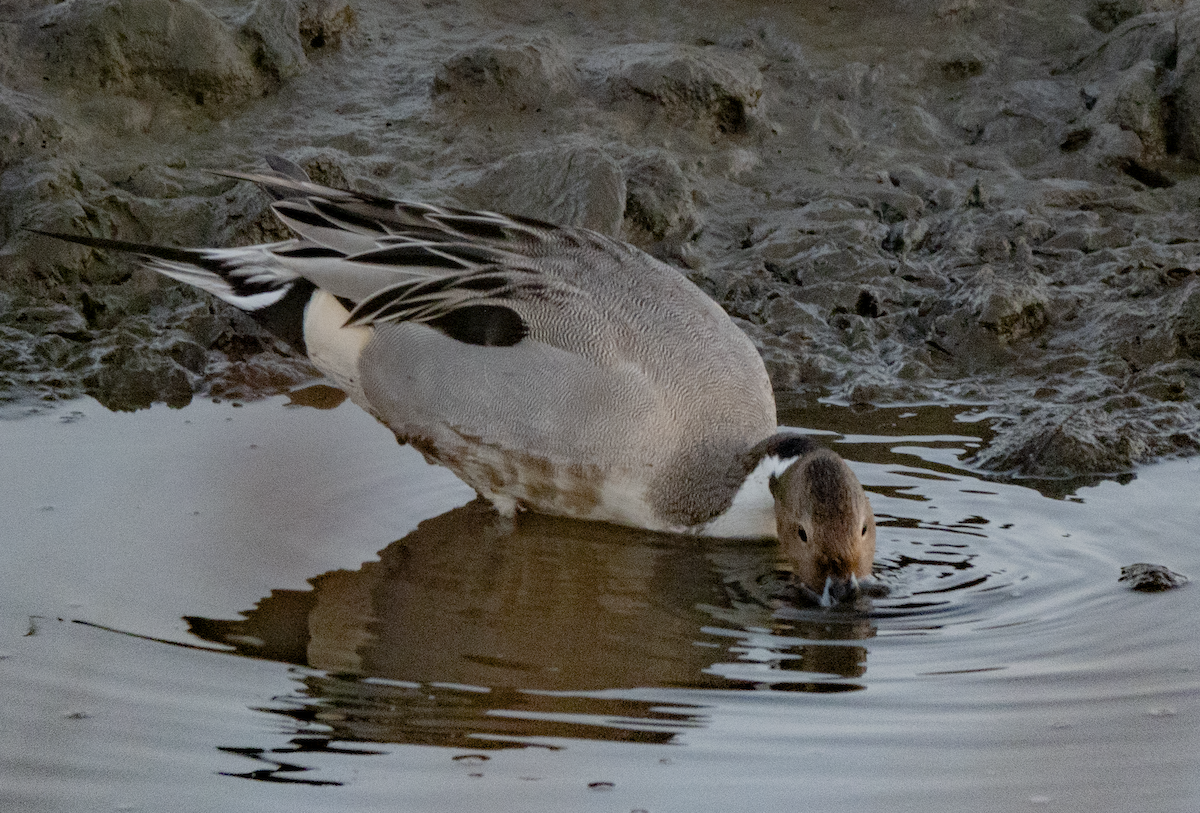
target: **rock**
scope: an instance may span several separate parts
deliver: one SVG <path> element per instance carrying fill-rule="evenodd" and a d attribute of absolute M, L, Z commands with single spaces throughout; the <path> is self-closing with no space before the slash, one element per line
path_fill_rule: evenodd
<path fill-rule="evenodd" d="M 347 35 L 357 27 L 357 16 L 352 5 L 344 0 L 300 0 L 299 9 L 299 38 L 306 52 L 311 53 L 324 49 L 339 49 Z"/>
<path fill-rule="evenodd" d="M 887 177 L 897 188 L 921 198 L 928 207 L 942 208 L 941 198 L 945 195 L 953 196 L 954 192 L 953 184 L 943 178 L 937 177 L 922 167 L 909 164 L 890 169 Z"/>
<path fill-rule="evenodd" d="M 206 348 L 184 335 L 176 334 L 167 337 L 158 341 L 153 345 L 155 350 L 165 355 L 189 372 L 198 375 L 202 374 L 205 370 L 207 362 Z"/>
<path fill-rule="evenodd" d="M 1177 335 L 1173 335 L 1170 324 L 1159 324 L 1161 302 L 1139 303 L 1140 307 L 1098 308 L 1093 309 L 1087 320 L 1097 346 L 1107 346 L 1123 360 L 1137 369 L 1147 369 L 1164 360 L 1173 358 L 1182 343 Z M 1083 329 L 1081 334 L 1089 330 Z"/>
<path fill-rule="evenodd" d="M 293 77 L 308 69 L 308 55 L 339 48 L 347 34 L 356 25 L 356 16 L 351 6 L 343 0 L 255 0 L 240 20 L 239 32 L 243 46 L 251 54 L 254 67 L 274 84 Z"/>
<path fill-rule="evenodd" d="M 89 360 L 88 347 L 86 342 L 69 339 L 59 334 L 48 334 L 39 337 L 31 343 L 33 357 L 47 367 L 60 371 L 69 372 L 85 368 Z"/>
<path fill-rule="evenodd" d="M 1129 582 L 1130 589 L 1145 592 L 1160 592 L 1181 587 L 1190 581 L 1187 576 L 1173 571 L 1162 565 L 1147 563 L 1135 563 L 1130 565 L 1122 567 L 1118 582 Z"/>
<path fill-rule="evenodd" d="M 152 99 L 170 98 L 179 106 L 203 110 L 209 115 L 218 116 L 226 106 L 239 104 L 262 93 L 262 77 L 256 72 L 250 55 L 238 46 L 236 32 L 194 0 L 103 0 L 99 2 L 70 1 L 50 6 L 35 18 L 29 30 L 50 82 L 71 88 L 79 100 L 87 103 L 96 92 Z"/>
<path fill-rule="evenodd" d="M 164 402 L 175 408 L 186 406 L 191 400 L 193 393 L 192 377 L 171 358 L 152 352 L 149 347 L 139 342 L 133 342 L 113 349 L 101 357 L 99 368 L 83 379 L 86 392 L 108 409 L 116 411 L 132 411 L 149 407 L 156 402 Z"/>
<path fill-rule="evenodd" d="M 0 172 L 4 171 L 8 166 L 29 157 L 54 155 L 68 136 L 67 130 L 53 113 L 34 97 L 0 86 Z"/>
<path fill-rule="evenodd" d="M 299 385 L 312 380 L 320 374 L 305 360 L 273 354 L 263 354 L 240 361 L 212 364 L 207 375 L 209 392 L 214 396 L 230 399 L 251 400 L 274 394 L 282 394 Z"/>
<path fill-rule="evenodd" d="M 956 144 L 957 140 L 948 127 L 932 112 L 919 105 L 905 106 L 897 113 L 895 127 L 897 140 L 916 145 L 935 154 L 940 149 L 946 149 Z"/>
<path fill-rule="evenodd" d="M 991 146 L 1019 168 L 1038 164 L 1052 154 L 1050 147 L 1058 141 L 1063 122 L 1071 120 L 1085 110 L 1077 89 L 1068 83 L 1048 78 L 1018 80 L 1006 85 L 1000 99 L 970 97 L 955 117 L 955 124 L 965 132 L 972 141 Z"/>
<path fill-rule="evenodd" d="M 307 59 L 304 46 L 301 41 L 299 10 L 293 0 L 255 0 L 241 24 L 240 33 L 249 44 L 256 65 L 274 77 L 277 81 L 297 75 L 307 67 Z"/>
<path fill-rule="evenodd" d="M 1161 66 L 1147 59 L 1136 64 L 1120 74 L 1114 89 L 1111 121 L 1123 130 L 1131 131 L 1140 139 L 1142 150 L 1140 158 L 1148 160 L 1162 157 L 1166 151 L 1166 112 L 1159 91 Z"/>
<path fill-rule="evenodd" d="M 762 75 L 751 61 L 732 52 L 714 47 L 705 48 L 677 45 L 651 45 L 630 48 L 632 59 L 610 82 L 610 91 L 616 103 L 640 108 L 651 116 L 679 122 L 704 122 L 720 133 L 736 135 L 748 132 L 760 116 L 759 106 L 763 92 Z"/>
<path fill-rule="evenodd" d="M 1070 70 L 1092 77 L 1112 76 L 1126 70 L 1145 59 L 1166 67 L 1185 54 L 1179 49 L 1191 47 L 1183 38 L 1184 33 L 1180 28 L 1180 14 L 1176 12 L 1158 12 L 1139 15 L 1128 19 L 1116 27 L 1092 49 L 1070 66 Z"/>
<path fill-rule="evenodd" d="M 692 237 L 699 228 L 699 217 L 693 198 L 691 185 L 674 159 L 666 153 L 659 150 L 630 157 L 624 164 L 627 188 L 624 209 L 625 238 L 632 242 L 645 245 L 666 242 L 677 244 Z"/>
<path fill-rule="evenodd" d="M 864 148 L 865 143 L 858 130 L 847 116 L 831 104 L 822 104 L 813 119 L 811 126 L 812 133 L 823 143 L 827 151 L 844 156 L 852 155 Z"/>
<path fill-rule="evenodd" d="M 1096 0 L 1088 10 L 1086 16 L 1089 23 L 1098 30 L 1106 33 L 1111 31 L 1127 20 L 1145 12 L 1145 3 L 1141 0 Z"/>
<path fill-rule="evenodd" d="M 1198 26 L 1190 12 L 1141 14 L 1135 0 L 1094 3 L 1088 18 L 1096 25 L 1098 19 L 1121 20 L 1121 24 L 1096 26 L 1112 33 L 1071 68 L 1085 83 L 1084 99 L 1088 113 L 1070 120 L 1072 124 L 1060 137 L 1060 150 L 1066 153 L 1085 148 L 1091 163 L 1104 168 L 1116 168 L 1156 188 L 1168 185 L 1155 179 L 1153 165 L 1170 152 L 1193 149 L 1190 135 L 1193 101 L 1194 48 L 1185 38 L 1185 32 Z"/>
<path fill-rule="evenodd" d="M 882 367 L 872 367 L 863 370 L 841 386 L 834 389 L 835 397 L 845 401 L 853 406 L 862 407 L 876 405 L 881 403 L 910 402 L 919 400 L 920 387 L 910 385 L 898 380 L 892 372 Z"/>
<path fill-rule="evenodd" d="M 907 220 L 918 220 L 924 213 L 925 208 L 923 198 L 899 189 L 881 186 L 868 193 L 870 207 L 875 213 L 881 222 L 891 225 Z"/>
<path fill-rule="evenodd" d="M 1127 473 L 1136 465 L 1164 455 L 1195 454 L 1200 448 L 1200 412 L 1194 405 L 1152 403 L 1141 406 L 1119 395 L 1114 398 L 1082 404 L 1044 403 L 999 420 L 994 427 L 997 434 L 990 444 L 974 453 L 969 460 L 985 469 L 1022 476 L 1059 479 Z"/>
<path fill-rule="evenodd" d="M 976 452 L 971 460 L 985 469 L 1036 477 L 1067 478 L 1086 473 L 1112 473 L 1129 471 L 1136 461 L 1144 457 L 1146 449 L 1142 439 L 1095 406 L 1078 407 L 1046 407 L 1021 417 L 1020 421 L 987 447 Z"/>
<path fill-rule="evenodd" d="M 29 307 L 21 309 L 14 320 L 14 324 L 35 334 L 54 334 L 62 336 L 85 336 L 88 330 L 87 321 L 79 312 L 64 304 L 50 304 L 42 307 Z"/>
<path fill-rule="evenodd" d="M 1010 341 L 1036 334 L 1045 324 L 1047 300 L 1038 283 L 1028 278 L 1023 279 L 1015 275 L 1001 275 L 992 266 L 984 265 L 960 291 L 956 299 L 974 315 L 980 326 L 994 334 L 1003 341 Z"/>
<path fill-rule="evenodd" d="M 741 325 L 752 338 L 762 357 L 773 386 L 777 391 L 819 395 L 824 394 L 837 377 L 837 364 L 825 354 L 814 350 L 807 336 L 799 331 L 791 335 L 775 336 L 764 332 L 756 325 L 741 322 Z"/>
<path fill-rule="evenodd" d="M 465 205 L 501 211 L 568 225 L 582 226 L 612 236 L 619 236 L 626 207 L 626 185 L 623 173 L 616 161 L 597 148 L 565 145 L 514 155 L 488 170 L 477 182 L 457 189 L 458 197 Z"/>
<path fill-rule="evenodd" d="M 491 42 L 472 47 L 453 56 L 438 68 L 432 86 L 433 97 L 440 103 L 466 109 L 476 108 L 502 107 L 521 112 L 539 112 L 574 95 L 578 89 L 575 69 L 558 43 L 545 37 L 529 40 L 506 36 Z"/>
<path fill-rule="evenodd" d="M 1167 66 L 1172 60 L 1169 86 L 1165 88 L 1166 115 L 1164 116 L 1165 138 L 1170 148 L 1191 159 L 1200 158 L 1200 42 L 1196 41 L 1200 34 L 1200 8 L 1188 5 L 1178 14 L 1173 27 L 1178 47 L 1164 60 L 1150 57 L 1155 64 Z"/>
<path fill-rule="evenodd" d="M 1189 287 L 1188 293 L 1183 297 L 1174 320 L 1173 330 L 1175 337 L 1183 351 L 1193 358 L 1200 359 L 1200 282 L 1193 282 Z"/>

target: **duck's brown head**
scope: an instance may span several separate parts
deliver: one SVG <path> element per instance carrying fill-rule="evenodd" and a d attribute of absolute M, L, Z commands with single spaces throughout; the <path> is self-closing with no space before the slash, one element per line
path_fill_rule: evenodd
<path fill-rule="evenodd" d="M 858 580 L 870 578 L 875 552 L 875 521 L 866 493 L 847 463 L 834 452 L 814 445 L 770 483 L 774 498 L 778 537 L 784 554 L 794 565 L 796 578 L 821 597 L 823 605 L 853 598 L 859 591 Z"/>

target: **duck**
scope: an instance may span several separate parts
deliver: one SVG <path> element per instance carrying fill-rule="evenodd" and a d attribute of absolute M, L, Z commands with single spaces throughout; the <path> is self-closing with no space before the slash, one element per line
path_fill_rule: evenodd
<path fill-rule="evenodd" d="M 627 243 L 588 229 L 495 212 L 408 201 L 318 184 L 294 161 L 270 155 L 267 170 L 216 174 L 255 183 L 271 196 L 273 212 L 296 236 L 278 242 L 240 247 L 180 248 L 48 231 L 33 231 L 97 249 L 129 252 L 159 274 L 195 286 L 242 310 L 301 354 L 353 401 L 432 462 L 448 468 L 506 517 L 527 511 L 667 533 L 733 539 L 776 539 L 797 583 L 827 606 L 852 598 L 871 576 L 875 550 L 875 521 L 866 492 L 845 460 L 804 433 L 779 428 L 771 382 L 756 347 L 725 311 L 680 271 Z"/>

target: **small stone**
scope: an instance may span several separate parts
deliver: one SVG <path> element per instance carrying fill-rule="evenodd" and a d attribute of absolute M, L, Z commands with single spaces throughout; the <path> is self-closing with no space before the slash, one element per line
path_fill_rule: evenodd
<path fill-rule="evenodd" d="M 1129 582 L 1130 589 L 1146 592 L 1159 592 L 1180 587 L 1189 581 L 1188 577 L 1173 571 L 1162 565 L 1146 563 L 1137 563 L 1122 567 L 1119 582 Z"/>

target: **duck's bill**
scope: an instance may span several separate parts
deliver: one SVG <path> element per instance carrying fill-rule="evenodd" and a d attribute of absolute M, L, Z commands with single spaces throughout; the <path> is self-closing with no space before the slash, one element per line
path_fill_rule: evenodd
<path fill-rule="evenodd" d="M 873 598 L 886 596 L 888 592 L 886 586 L 872 580 L 860 580 L 854 576 L 847 578 L 828 577 L 820 593 L 803 583 L 794 583 L 793 587 L 798 599 L 802 602 L 827 608 L 843 605 L 852 604 L 860 598 Z"/>
<path fill-rule="evenodd" d="M 846 602 L 855 600 L 860 592 L 859 581 L 856 576 L 852 575 L 846 579 L 827 577 L 819 603 L 823 607 L 831 607 Z"/>

